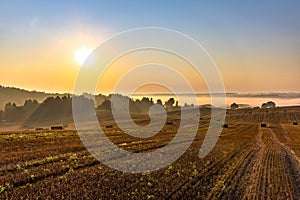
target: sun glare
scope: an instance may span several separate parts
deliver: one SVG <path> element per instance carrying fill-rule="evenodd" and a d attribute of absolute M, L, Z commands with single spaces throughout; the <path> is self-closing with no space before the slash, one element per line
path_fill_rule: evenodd
<path fill-rule="evenodd" d="M 87 57 L 91 54 L 92 50 L 87 48 L 82 48 L 78 49 L 75 51 L 74 58 L 77 63 L 81 65 L 82 64 L 83 64 Z"/>

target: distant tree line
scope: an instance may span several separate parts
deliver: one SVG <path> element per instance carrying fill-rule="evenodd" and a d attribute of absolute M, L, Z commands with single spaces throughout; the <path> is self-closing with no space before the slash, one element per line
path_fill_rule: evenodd
<path fill-rule="evenodd" d="M 143 97 L 142 99 L 138 99 L 134 100 L 126 96 L 123 96 L 116 94 L 113 95 L 118 95 L 120 99 L 124 98 L 124 102 L 127 101 L 129 102 L 129 110 L 130 112 L 141 113 L 147 113 L 152 105 L 157 104 L 163 106 L 168 111 L 179 109 L 178 102 L 173 98 L 169 98 L 163 105 L 163 102 L 159 98 L 156 102 L 156 104 L 153 100 L 153 98 Z M 111 99 L 112 95 L 110 95 L 108 99 L 105 99 L 105 101 L 97 107 L 97 110 L 111 110 L 112 108 Z"/>
<path fill-rule="evenodd" d="M 9 102 L 6 104 L 4 110 L 0 110 L 0 120 L 10 122 L 19 122 L 48 121 L 53 121 L 65 118 L 72 118 L 72 97 L 69 94 L 68 96 L 58 97 L 49 97 L 41 103 L 35 100 L 30 99 L 25 101 L 23 105 L 17 106 L 15 103 Z M 155 103 L 152 98 L 144 97 L 142 99 L 138 99 L 134 100 L 126 96 L 115 94 L 113 95 L 118 95 L 120 98 L 129 102 L 129 111 L 137 113 L 148 113 L 151 106 L 155 104 L 161 105 L 168 111 L 176 110 L 180 108 L 177 101 L 173 98 L 168 98 L 170 99 L 163 103 L 159 98 Z M 73 97 L 73 98 L 77 98 L 83 102 L 85 106 L 91 106 L 89 107 L 97 110 L 111 110 L 111 101 L 112 95 L 107 96 L 103 95 L 98 95 L 94 97 L 97 104 L 92 100 L 91 95 L 84 94 L 84 95 Z M 186 104 L 185 103 L 184 107 L 191 106 Z"/>
<path fill-rule="evenodd" d="M 41 103 L 36 100 L 26 100 L 23 105 L 17 106 L 15 103 L 9 102 L 5 105 L 4 110 L 0 110 L 0 120 L 9 122 L 32 121 L 44 121 L 48 120 L 50 121 L 54 121 L 58 119 L 68 118 L 72 118 L 72 99 L 73 98 L 69 95 L 61 97 L 49 97 Z M 85 105 L 82 107 L 88 106 L 93 109 L 100 110 L 106 110 L 110 111 L 112 108 L 111 98 L 115 95 L 118 97 L 121 103 L 124 103 L 124 107 L 129 105 L 129 111 L 136 113 L 148 113 L 151 106 L 157 104 L 163 106 L 167 111 L 171 111 L 181 109 L 177 102 L 174 98 L 170 98 L 164 103 L 159 98 L 155 103 L 152 98 L 144 97 L 141 99 L 137 99 L 135 100 L 128 97 L 116 94 L 106 96 L 101 94 L 96 96 L 85 94 L 84 95 L 72 97 L 81 101 Z M 269 101 L 262 104 L 261 108 L 273 108 L 277 106 L 273 101 Z M 241 104 L 231 103 L 231 109 L 238 109 Z M 185 103 L 182 107 L 194 107 L 194 105 L 189 105 Z M 130 103 L 126 105 L 125 102 Z M 88 113 L 82 112 L 86 114 Z"/>
<path fill-rule="evenodd" d="M 21 121 L 22 121 L 27 118 L 39 107 L 39 103 L 35 100 L 26 100 L 23 106 L 18 106 L 14 103 L 12 103 L 10 102 L 5 105 L 4 111 L 1 110 L 1 119 L 4 120 L 12 122 Z"/>
<path fill-rule="evenodd" d="M 262 108 L 275 108 L 276 106 L 275 102 L 271 101 L 269 101 L 267 102 L 262 104 L 261 107 Z M 232 109 L 238 109 L 240 106 L 240 104 L 234 103 L 232 103 L 230 107 Z"/>
<path fill-rule="evenodd" d="M 22 106 L 18 106 L 14 103 L 8 102 L 5 106 L 4 110 L 0 112 L 0 117 L 2 121 L 4 120 L 10 122 L 30 121 L 34 120 L 38 121 L 39 120 L 49 120 L 62 117 L 63 116 L 68 116 L 72 115 L 72 107 L 71 98 L 68 96 L 61 97 L 57 96 L 56 98 L 52 97 L 48 97 L 46 100 L 41 103 L 35 100 L 26 100 Z"/>

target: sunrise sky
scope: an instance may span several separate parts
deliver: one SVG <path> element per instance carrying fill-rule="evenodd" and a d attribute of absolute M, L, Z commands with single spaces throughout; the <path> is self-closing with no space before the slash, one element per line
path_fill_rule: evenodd
<path fill-rule="evenodd" d="M 181 1 L 176 0 L 154 1 L 139 1 L 135 0 L 127 1 L 120 0 L 94 1 L 54 1 L 22 1 L 0 0 L 0 85 L 18 87 L 33 90 L 52 92 L 72 92 L 77 74 L 80 68 L 80 57 L 95 48 L 110 36 L 129 29 L 141 27 L 161 27 L 173 29 L 187 34 L 204 46 L 220 69 L 227 92 L 300 92 L 300 11 L 300 1 L 289 0 L 285 1 L 264 0 L 244 1 Z M 114 68 L 116 71 L 126 65 L 125 61 Z M 197 86 L 197 80 L 191 83 Z M 201 87 L 194 86 L 201 92 Z M 110 76 L 114 76 L 112 72 Z"/>

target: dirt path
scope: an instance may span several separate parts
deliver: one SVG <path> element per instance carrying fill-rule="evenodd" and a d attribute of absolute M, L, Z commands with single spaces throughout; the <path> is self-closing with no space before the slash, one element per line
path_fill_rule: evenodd
<path fill-rule="evenodd" d="M 206 171 L 206 175 L 216 173 L 215 169 L 217 165 L 227 166 L 224 174 L 221 174 L 216 177 L 215 184 L 205 198 L 208 199 L 300 199 L 300 165 L 297 157 L 289 147 L 280 142 L 271 128 L 260 128 L 258 123 L 253 127 L 249 126 L 237 128 L 234 132 L 241 135 L 246 133 L 256 135 L 256 142 L 254 141 L 251 148 L 246 148 L 227 160 L 223 160 L 223 162 L 215 162 L 213 166 Z M 177 188 L 169 194 L 170 199 L 175 199 L 176 195 L 183 193 L 187 194 L 192 193 L 195 188 L 200 188 L 201 179 L 203 182 L 203 174 L 199 172 L 198 176 L 188 181 L 181 187 Z M 223 134 L 224 138 L 226 136 L 235 137 L 234 133 Z"/>
<path fill-rule="evenodd" d="M 271 131 L 273 136 L 277 143 L 278 143 L 297 161 L 300 166 L 300 160 L 299 155 L 297 156 L 294 150 L 294 147 L 297 147 L 297 142 L 295 142 L 294 138 L 290 136 L 289 135 L 286 128 L 289 126 L 282 124 L 280 124 L 276 126 L 271 128 Z"/>
<path fill-rule="evenodd" d="M 292 149 L 288 146 L 278 140 L 273 130 L 270 130 L 272 134 L 272 138 L 274 141 L 275 142 L 281 146 L 284 150 L 285 151 L 287 152 L 288 156 L 291 160 L 295 161 L 296 167 L 297 165 L 299 169 L 300 167 L 299 168 L 300 164 L 300 160 Z M 286 139 L 287 140 L 292 140 L 292 139 L 284 135 L 284 136 Z"/>
<path fill-rule="evenodd" d="M 257 138 L 257 147 L 254 149 L 255 155 L 252 160 L 253 164 L 252 173 L 251 171 L 249 183 L 246 189 L 245 199 L 300 199 L 300 185 L 299 180 L 300 174 L 299 167 L 299 163 L 296 156 L 292 152 L 289 148 L 282 143 L 280 143 L 271 129 L 267 128 L 263 128 L 259 130 Z"/>

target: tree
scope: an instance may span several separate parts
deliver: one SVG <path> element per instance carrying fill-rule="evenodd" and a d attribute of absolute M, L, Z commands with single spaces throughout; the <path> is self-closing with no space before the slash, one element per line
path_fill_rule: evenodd
<path fill-rule="evenodd" d="M 6 104 L 4 110 L 6 112 L 12 111 L 12 110 L 16 109 L 16 105 L 14 102 L 13 104 L 10 102 Z"/>
<path fill-rule="evenodd" d="M 3 120 L 4 118 L 4 111 L 2 110 L 0 110 L 0 120 Z"/>
<path fill-rule="evenodd" d="M 22 107 L 19 107 L 15 105 L 17 104 L 13 103 L 10 102 L 6 104 L 5 107 L 4 112 L 5 110 L 4 117 L 5 119 L 12 122 L 17 121 L 18 121 L 24 118 L 25 115 L 22 109 Z"/>
<path fill-rule="evenodd" d="M 111 102 L 108 100 L 104 100 L 104 102 L 100 105 L 98 107 L 99 110 L 111 110 Z"/>
<path fill-rule="evenodd" d="M 264 108 L 275 108 L 276 106 L 275 102 L 271 101 L 266 102 L 268 103 L 263 103 L 261 107 Z"/>
<path fill-rule="evenodd" d="M 239 107 L 239 105 L 235 103 L 234 103 L 232 104 L 231 105 L 231 109 L 238 109 Z"/>
<path fill-rule="evenodd" d="M 261 107 L 263 108 L 267 108 L 267 103 L 263 103 Z"/>
<path fill-rule="evenodd" d="M 170 98 L 169 100 L 165 102 L 165 106 L 167 110 L 172 110 L 173 106 L 173 105 L 175 102 L 174 98 Z"/>
<path fill-rule="evenodd" d="M 162 105 L 162 103 L 161 99 L 157 99 L 157 104 Z"/>
<path fill-rule="evenodd" d="M 175 102 L 174 98 L 170 98 L 167 102 L 169 105 L 173 106 L 173 105 Z"/>
<path fill-rule="evenodd" d="M 276 106 L 276 104 L 272 101 L 268 101 L 267 104 L 269 108 L 275 108 Z"/>

